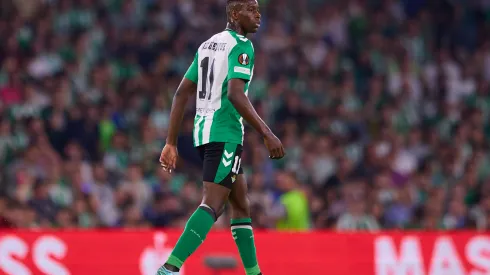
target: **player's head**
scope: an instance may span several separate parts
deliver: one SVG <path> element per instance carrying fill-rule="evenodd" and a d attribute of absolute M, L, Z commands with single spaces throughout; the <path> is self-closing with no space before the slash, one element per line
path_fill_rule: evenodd
<path fill-rule="evenodd" d="M 260 20 L 261 16 L 259 10 L 259 6 L 257 0 L 227 0 L 227 8 L 228 23 L 229 23 L 241 28 L 245 33 L 255 33 L 260 25 Z"/>

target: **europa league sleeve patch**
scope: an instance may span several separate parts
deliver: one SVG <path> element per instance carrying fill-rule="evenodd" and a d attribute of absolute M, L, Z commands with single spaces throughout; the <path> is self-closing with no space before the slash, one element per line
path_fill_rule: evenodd
<path fill-rule="evenodd" d="M 245 53 L 243 53 L 239 55 L 238 60 L 240 64 L 245 66 L 249 64 L 249 56 Z"/>

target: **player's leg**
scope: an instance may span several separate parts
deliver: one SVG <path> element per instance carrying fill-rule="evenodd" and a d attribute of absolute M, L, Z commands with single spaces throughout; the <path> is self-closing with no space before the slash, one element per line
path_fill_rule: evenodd
<path fill-rule="evenodd" d="M 229 199 L 232 213 L 231 218 L 231 229 L 233 237 L 237 246 L 247 275 L 258 275 L 262 274 L 259 267 L 257 259 L 250 213 L 250 205 L 247 193 L 247 187 L 246 180 L 242 172 L 237 177 L 237 179 L 232 188 Z"/>
<path fill-rule="evenodd" d="M 188 221 L 183 232 L 169 258 L 164 266 L 170 271 L 178 272 L 186 260 L 204 241 L 208 233 L 219 216 L 217 210 L 222 208 L 230 192 L 229 188 L 210 182 L 204 182 L 204 196 L 201 204 Z"/>
<path fill-rule="evenodd" d="M 170 272 L 178 272 L 186 260 L 200 245 L 205 239 L 208 233 L 219 216 L 222 212 L 224 205 L 227 201 L 231 190 L 233 163 L 234 158 L 237 153 L 237 145 L 224 143 L 212 143 L 205 146 L 202 154 L 203 160 L 203 199 L 201 204 L 188 221 L 181 236 L 178 241 L 165 265 L 159 270 L 157 274 L 176 274 Z"/>

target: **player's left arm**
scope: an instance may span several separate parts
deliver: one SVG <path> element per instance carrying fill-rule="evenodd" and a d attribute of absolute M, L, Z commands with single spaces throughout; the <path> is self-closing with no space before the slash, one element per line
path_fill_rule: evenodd
<path fill-rule="evenodd" d="M 245 93 L 245 85 L 250 81 L 252 76 L 254 54 L 251 44 L 242 43 L 234 47 L 230 53 L 228 59 L 229 68 L 228 75 L 228 92 L 227 97 L 238 112 L 253 128 L 263 136 L 264 136 L 272 132 L 266 124 L 259 116 L 251 103 Z"/>
<path fill-rule="evenodd" d="M 176 146 L 177 140 L 184 114 L 186 105 L 189 99 L 194 96 L 197 90 L 198 74 L 197 57 L 197 53 L 194 60 L 185 75 L 177 89 L 175 94 L 173 98 L 170 115 L 170 121 L 168 131 L 168 135 L 166 140 L 166 144 Z"/>
<path fill-rule="evenodd" d="M 243 43 L 236 46 L 232 50 L 228 59 L 229 66 L 228 77 L 228 92 L 227 97 L 237 111 L 255 130 L 261 134 L 264 139 L 264 143 L 269 151 L 269 157 L 273 159 L 279 159 L 285 156 L 284 148 L 281 142 L 273 133 L 267 124 L 259 116 L 248 98 L 245 94 L 245 85 L 251 80 L 253 67 L 254 55 L 251 43 L 249 41 L 248 45 Z"/>

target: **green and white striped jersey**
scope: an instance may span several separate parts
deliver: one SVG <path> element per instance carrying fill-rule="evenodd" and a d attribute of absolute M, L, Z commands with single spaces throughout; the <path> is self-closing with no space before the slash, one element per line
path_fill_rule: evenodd
<path fill-rule="evenodd" d="M 185 77 L 197 84 L 196 111 L 193 134 L 194 143 L 195 147 L 212 142 L 223 142 L 239 144 L 243 144 L 244 130 L 243 119 L 228 99 L 227 97 L 228 87 L 228 80 L 238 78 L 246 81 L 244 92 L 248 96 L 248 87 L 253 75 L 254 53 L 252 42 L 245 37 L 231 30 L 226 30 L 213 36 L 208 40 L 201 44 L 196 54 L 193 62 L 186 73 Z"/>

